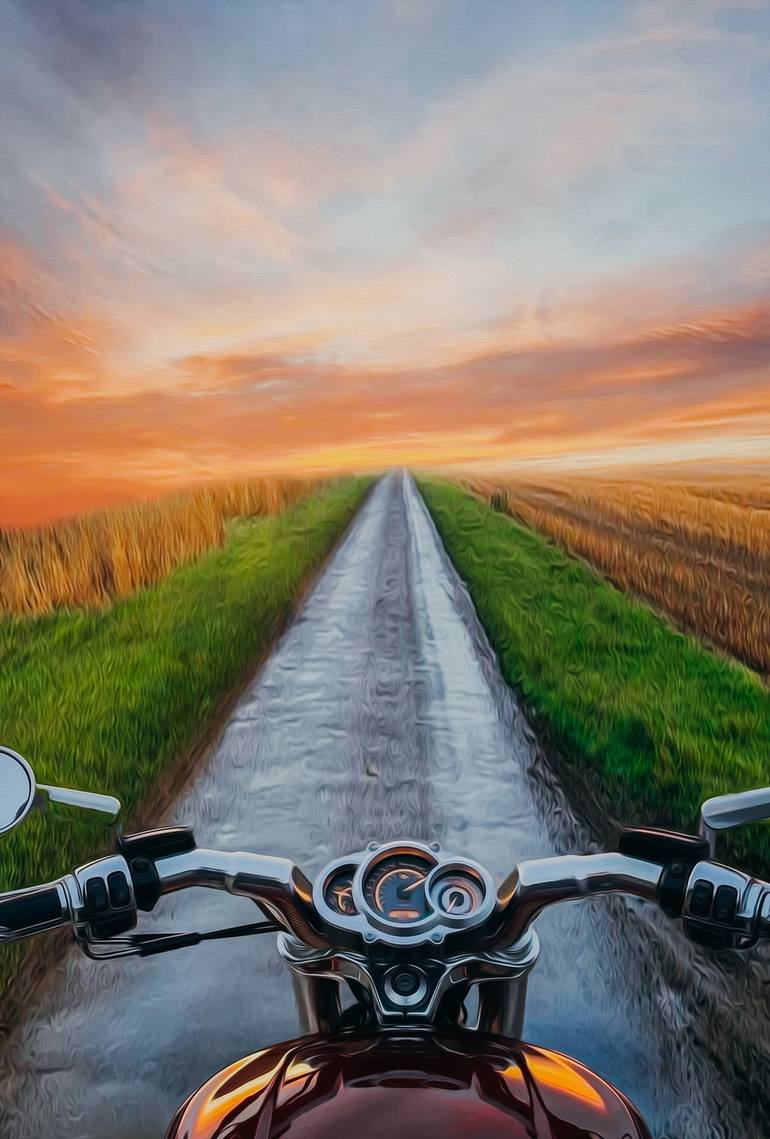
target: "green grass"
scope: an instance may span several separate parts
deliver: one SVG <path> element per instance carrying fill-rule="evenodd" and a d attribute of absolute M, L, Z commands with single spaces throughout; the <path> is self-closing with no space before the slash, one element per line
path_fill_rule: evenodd
<path fill-rule="evenodd" d="M 350 479 L 335 483 L 275 517 L 235 524 L 227 545 L 178 570 L 157 585 L 100 611 L 69 611 L 34 619 L 7 618 L 0 621 L 0 741 L 28 757 L 40 782 L 108 792 L 121 798 L 129 818 L 145 802 L 159 776 L 203 734 L 218 705 L 267 647 L 286 620 L 300 586 L 329 551 L 358 506 L 370 481 Z M 64 821 L 33 814 L 13 833 L 0 839 L 0 889 L 23 886 L 61 875 L 94 854 L 105 841 L 105 834 L 82 816 Z M 6 949 L 0 953 L 0 997 L 20 959 Z"/>
<path fill-rule="evenodd" d="M 520 693 L 532 717 L 553 746 L 555 760 L 599 786 L 604 808 L 623 820 L 673 826 L 691 832 L 697 826 L 699 804 L 710 795 L 770 784 L 770 693 L 753 673 L 708 651 L 694 639 L 680 634 L 650 609 L 614 588 L 585 565 L 540 535 L 492 509 L 457 486 L 425 479 L 420 488 L 449 554 L 467 586 L 499 659 L 505 679 Z M 720 841 L 719 855 L 765 874 L 770 873 L 770 828 L 761 824 Z"/>

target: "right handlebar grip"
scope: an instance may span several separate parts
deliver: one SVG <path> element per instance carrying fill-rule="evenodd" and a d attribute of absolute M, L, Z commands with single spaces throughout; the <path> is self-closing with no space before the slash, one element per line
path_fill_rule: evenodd
<path fill-rule="evenodd" d="M 52 927 L 63 924 L 70 919 L 69 911 L 61 896 L 59 888 L 55 883 L 15 892 L 0 899 L 0 942 L 6 940 L 15 940 Z"/>

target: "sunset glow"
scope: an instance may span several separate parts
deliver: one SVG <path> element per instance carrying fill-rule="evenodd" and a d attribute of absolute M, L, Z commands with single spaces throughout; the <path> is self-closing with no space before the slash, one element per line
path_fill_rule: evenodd
<path fill-rule="evenodd" d="M 210 478 L 410 465 L 473 468 L 644 462 L 765 460 L 770 452 L 770 114 L 770 19 L 763 3 L 704 0 L 698 4 L 554 2 L 545 5 L 411 0 L 296 5 L 65 0 L 50 6 L 8 0 L 2 48 L 4 174 L 0 242 L 0 524 L 27 523 Z"/>

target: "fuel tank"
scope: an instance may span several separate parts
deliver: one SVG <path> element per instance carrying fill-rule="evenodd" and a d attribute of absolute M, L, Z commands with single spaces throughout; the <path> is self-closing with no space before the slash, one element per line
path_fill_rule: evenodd
<path fill-rule="evenodd" d="M 270 1047 L 230 1065 L 193 1094 L 178 1112 L 165 1139 L 336 1139 L 580 1139 L 651 1139 L 639 1114 L 624 1096 L 581 1064 L 557 1052 L 468 1031 L 443 1035 L 391 1030 L 375 1035 L 312 1036 Z"/>

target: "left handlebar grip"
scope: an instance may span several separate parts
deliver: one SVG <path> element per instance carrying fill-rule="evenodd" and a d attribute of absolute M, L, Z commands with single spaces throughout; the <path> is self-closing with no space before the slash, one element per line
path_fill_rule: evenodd
<path fill-rule="evenodd" d="M 69 923 L 71 919 L 70 911 L 63 886 L 59 883 L 49 883 L 0 896 L 0 942 L 20 940 L 46 930 Z"/>

